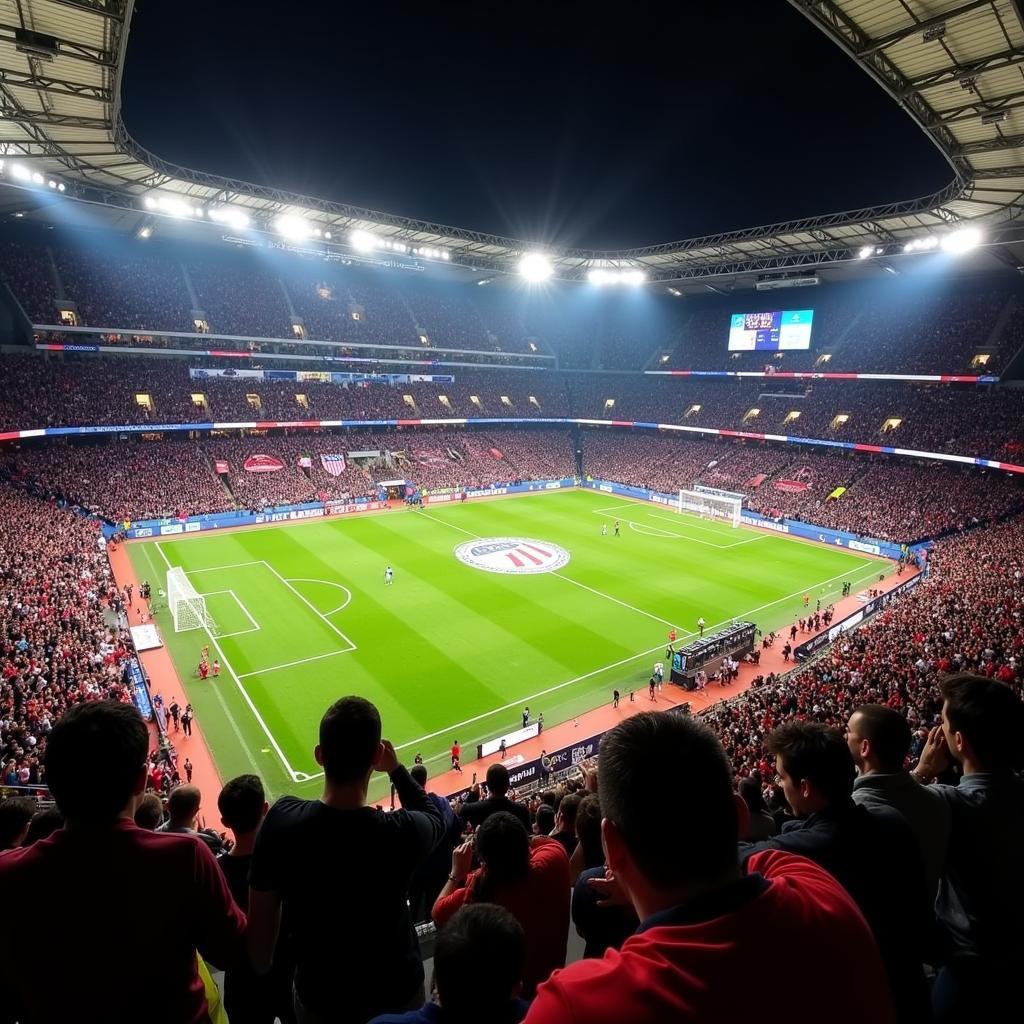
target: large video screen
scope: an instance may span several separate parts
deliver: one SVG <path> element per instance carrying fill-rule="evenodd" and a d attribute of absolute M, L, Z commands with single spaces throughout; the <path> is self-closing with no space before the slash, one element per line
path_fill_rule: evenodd
<path fill-rule="evenodd" d="M 765 312 L 739 313 L 731 314 L 728 351 L 768 351 L 807 350 L 810 346 L 813 316 L 813 310 L 793 310 Z"/>

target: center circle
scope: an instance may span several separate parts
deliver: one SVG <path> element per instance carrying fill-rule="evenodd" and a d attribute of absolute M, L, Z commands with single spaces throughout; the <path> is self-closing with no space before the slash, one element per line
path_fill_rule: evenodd
<path fill-rule="evenodd" d="M 554 571 L 566 565 L 570 559 L 570 553 L 560 546 L 544 541 L 529 538 L 513 537 L 480 538 L 455 547 L 455 557 L 465 564 L 483 571 L 506 574 L 534 574 Z"/>

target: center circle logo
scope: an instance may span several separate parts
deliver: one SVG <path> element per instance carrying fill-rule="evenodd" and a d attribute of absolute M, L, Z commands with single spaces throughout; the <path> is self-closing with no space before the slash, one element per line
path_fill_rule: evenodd
<path fill-rule="evenodd" d="M 570 559 L 569 552 L 557 545 L 529 538 L 499 537 L 479 539 L 459 545 L 455 550 L 455 556 L 465 564 L 485 571 L 506 574 L 532 574 L 550 572 L 566 566 Z"/>

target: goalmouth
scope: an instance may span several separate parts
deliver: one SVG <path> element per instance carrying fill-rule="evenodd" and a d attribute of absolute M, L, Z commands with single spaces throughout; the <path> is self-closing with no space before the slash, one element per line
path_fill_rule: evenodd
<path fill-rule="evenodd" d="M 691 513 L 705 517 L 727 520 L 735 528 L 740 527 L 742 507 L 744 496 L 720 491 L 710 493 L 700 490 L 690 490 L 680 489 L 675 510 L 680 513 Z"/>
<path fill-rule="evenodd" d="M 171 567 L 167 574 L 167 597 L 176 633 L 201 628 L 215 635 L 219 632 L 216 622 L 208 612 L 205 596 L 198 594 L 182 567 Z"/>

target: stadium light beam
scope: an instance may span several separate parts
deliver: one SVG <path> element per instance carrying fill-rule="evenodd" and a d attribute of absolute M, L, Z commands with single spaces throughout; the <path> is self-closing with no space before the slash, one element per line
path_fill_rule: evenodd
<path fill-rule="evenodd" d="M 540 253 L 526 253 L 520 261 L 518 267 L 520 274 L 530 282 L 539 283 L 549 279 L 555 270 L 547 257 Z"/>
<path fill-rule="evenodd" d="M 223 224 L 236 230 L 241 230 L 249 226 L 251 220 L 247 214 L 235 207 L 224 206 L 212 208 L 208 211 L 209 218 L 216 223 Z"/>
<path fill-rule="evenodd" d="M 13 177 L 19 180 L 27 181 L 31 179 L 31 173 L 28 168 L 20 164 L 13 164 L 11 167 L 11 173 Z"/>
<path fill-rule="evenodd" d="M 370 232 L 360 229 L 356 229 L 351 232 L 349 238 L 352 248 L 359 252 L 369 252 L 376 248 L 378 244 L 378 239 Z"/>
<path fill-rule="evenodd" d="M 977 228 L 969 227 L 960 229 L 944 236 L 941 242 L 941 246 L 944 251 L 953 255 L 962 255 L 976 248 L 982 242 L 982 234 Z"/>
<path fill-rule="evenodd" d="M 304 218 L 295 215 L 283 214 L 275 219 L 273 225 L 278 234 L 290 241 L 300 241 L 309 237 L 311 230 L 310 226 Z"/>

